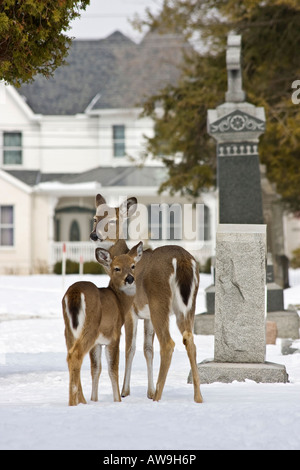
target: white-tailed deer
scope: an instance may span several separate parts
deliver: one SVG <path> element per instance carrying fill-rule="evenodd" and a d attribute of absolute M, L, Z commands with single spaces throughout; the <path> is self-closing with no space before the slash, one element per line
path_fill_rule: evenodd
<path fill-rule="evenodd" d="M 144 319 L 144 352 L 147 363 L 148 375 L 148 396 L 158 402 L 161 398 L 175 345 L 170 335 L 169 326 L 169 317 L 171 313 L 175 313 L 178 327 L 183 337 L 183 341 L 191 364 L 194 388 L 194 401 L 202 404 L 199 373 L 196 360 L 196 347 L 194 343 L 193 332 L 196 299 L 199 283 L 199 274 L 196 262 L 192 255 L 179 246 L 164 246 L 156 249 L 144 251 L 143 257 L 137 268 L 137 289 L 131 315 L 127 315 L 125 323 L 126 347 L 126 364 L 122 395 L 124 397 L 130 394 L 130 379 L 132 363 L 135 352 L 136 342 L 137 320 Z M 93 231 L 90 236 L 92 240 L 109 247 L 112 256 L 130 251 L 124 239 L 120 238 L 123 220 L 135 212 L 137 205 L 137 198 L 129 198 L 118 208 L 112 208 L 107 205 L 105 200 L 99 193 L 96 197 L 96 212 Z M 153 381 L 153 347 L 154 331 L 157 335 L 160 345 L 160 353 L 161 357 L 159 374 L 155 391 Z M 110 224 L 115 226 L 115 230 L 109 230 Z"/>
<path fill-rule="evenodd" d="M 69 287 L 63 298 L 62 303 L 65 326 L 65 336 L 68 353 L 67 358 L 69 370 L 69 405 L 73 406 L 79 403 L 86 403 L 81 386 L 80 371 L 84 357 L 89 351 L 90 355 L 92 382 L 92 401 L 98 401 L 98 384 L 101 371 L 101 358 L 102 346 L 106 345 L 106 352 L 109 376 L 112 384 L 114 401 L 121 401 L 118 378 L 119 358 L 119 344 L 122 326 L 128 313 L 132 306 L 136 289 L 136 271 L 135 266 L 141 259 L 143 252 L 143 243 L 141 242 L 125 254 L 113 257 L 106 249 L 96 248 L 96 258 L 107 270 L 110 276 L 110 282 L 108 288 L 98 288 L 92 282 L 77 282 Z"/>

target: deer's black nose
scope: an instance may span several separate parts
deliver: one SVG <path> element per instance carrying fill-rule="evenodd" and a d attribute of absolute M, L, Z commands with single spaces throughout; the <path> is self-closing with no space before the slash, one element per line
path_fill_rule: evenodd
<path fill-rule="evenodd" d="M 126 283 L 131 284 L 134 282 L 134 278 L 133 276 L 129 274 L 126 278 L 125 281 Z"/>
<path fill-rule="evenodd" d="M 97 241 L 98 240 L 98 236 L 96 232 L 92 232 L 90 235 L 90 239 L 93 241 Z"/>

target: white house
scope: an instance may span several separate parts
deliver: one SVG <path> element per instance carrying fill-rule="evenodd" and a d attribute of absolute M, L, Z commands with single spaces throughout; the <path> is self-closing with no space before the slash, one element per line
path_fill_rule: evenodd
<path fill-rule="evenodd" d="M 111 204 L 119 203 L 121 197 L 136 196 L 139 202 L 150 209 L 150 204 L 164 204 L 160 219 L 156 218 L 155 236 L 150 234 L 149 244 L 155 246 L 161 243 L 179 243 L 197 254 L 203 261 L 212 254 L 213 244 L 211 237 L 216 228 L 216 202 L 214 193 L 205 194 L 198 202 L 204 205 L 202 226 L 205 240 L 189 240 L 184 236 L 176 237 L 176 216 L 168 211 L 168 205 L 178 203 L 188 211 L 186 219 L 191 225 L 196 211 L 190 206 L 183 205 L 192 202 L 180 197 L 173 198 L 166 194 L 158 195 L 158 187 L 166 179 L 166 170 L 160 163 L 149 160 L 141 167 L 135 164 L 144 150 L 145 136 L 154 135 L 153 122 L 148 118 L 140 118 L 141 106 L 146 96 L 153 93 L 167 83 L 172 83 L 178 76 L 178 66 L 185 44 L 176 36 L 162 36 L 148 35 L 141 44 L 137 45 L 121 34 L 117 32 L 105 39 L 97 41 L 75 41 L 70 51 L 68 65 L 58 69 L 52 79 L 37 78 L 32 84 L 24 85 L 19 90 L 0 83 L 0 273 L 14 273 L 23 274 L 48 271 L 61 256 L 63 243 L 67 242 L 67 256 L 77 261 L 82 254 L 84 260 L 94 259 L 94 245 L 89 239 L 94 209 L 95 194 L 100 191 Z"/>

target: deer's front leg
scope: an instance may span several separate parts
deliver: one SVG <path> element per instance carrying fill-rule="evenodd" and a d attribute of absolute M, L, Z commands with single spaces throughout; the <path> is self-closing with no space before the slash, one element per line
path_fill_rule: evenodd
<path fill-rule="evenodd" d="M 132 364 L 136 349 L 136 345 L 137 325 L 138 319 L 134 312 L 129 312 L 125 319 L 125 345 L 126 351 L 125 372 L 123 385 L 121 395 L 125 397 L 130 395 L 130 381 L 132 366 Z"/>
<path fill-rule="evenodd" d="M 113 340 L 106 348 L 106 354 L 108 365 L 108 371 L 112 386 L 114 401 L 119 402 L 121 401 L 121 397 L 119 387 L 119 337 L 118 340 Z"/>

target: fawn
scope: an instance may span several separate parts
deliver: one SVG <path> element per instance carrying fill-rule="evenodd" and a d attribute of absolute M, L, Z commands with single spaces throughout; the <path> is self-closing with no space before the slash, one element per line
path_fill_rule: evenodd
<path fill-rule="evenodd" d="M 92 390 L 91 401 L 98 401 L 98 384 L 101 371 L 101 356 L 102 346 L 105 345 L 108 364 L 108 371 L 112 385 L 114 401 L 121 401 L 118 378 L 119 358 L 119 344 L 122 326 L 125 322 L 125 318 L 132 306 L 136 290 L 135 266 L 140 260 L 143 254 L 143 243 L 140 242 L 126 254 L 112 257 L 107 250 L 98 247 L 95 253 L 97 261 L 105 267 L 110 277 L 109 287 L 105 288 L 98 288 L 91 282 L 77 282 L 70 286 L 63 298 L 62 303 L 65 326 L 65 337 L 68 354 L 67 359 L 69 371 L 69 406 L 75 406 L 80 403 L 86 404 L 81 385 L 80 372 L 84 356 L 89 352 L 90 356 L 92 383 Z"/>

